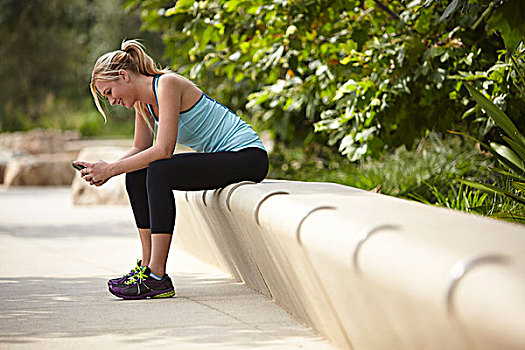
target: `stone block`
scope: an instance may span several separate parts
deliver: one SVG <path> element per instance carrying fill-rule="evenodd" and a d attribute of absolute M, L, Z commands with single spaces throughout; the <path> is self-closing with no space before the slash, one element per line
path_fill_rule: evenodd
<path fill-rule="evenodd" d="M 71 165 L 72 160 L 76 157 L 76 153 L 58 153 L 54 154 L 24 155 L 10 158 L 7 164 L 5 171 L 4 183 L 6 187 L 13 186 L 66 186 L 71 184 L 74 174 L 74 170 Z"/>
<path fill-rule="evenodd" d="M 27 132 L 17 132 L 0 134 L 0 147 L 6 148 L 17 152 L 22 151 L 31 154 L 37 154 L 60 153 L 65 151 L 67 142 L 71 140 L 75 140 L 80 138 L 80 134 L 75 131 L 64 131 L 48 129 L 35 129 Z"/>
<path fill-rule="evenodd" d="M 112 178 L 102 186 L 98 187 L 89 185 L 86 181 L 81 178 L 77 171 L 72 184 L 72 189 L 73 203 L 76 205 L 129 205 L 129 201 L 125 187 L 125 176 L 122 175 Z M 99 160 L 110 162 L 117 160 L 130 149 L 126 147 L 87 147 L 81 150 L 76 160 L 80 160 L 90 162 L 95 162 Z"/>

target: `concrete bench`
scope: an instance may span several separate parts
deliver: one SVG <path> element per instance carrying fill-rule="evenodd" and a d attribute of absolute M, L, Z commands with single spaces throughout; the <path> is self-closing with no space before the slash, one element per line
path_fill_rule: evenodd
<path fill-rule="evenodd" d="M 353 349 L 525 349 L 525 227 L 334 184 L 279 181 L 268 180 L 260 184 L 245 182 L 212 191 L 184 192 L 175 191 L 177 204 L 176 244 L 205 262 L 219 267 L 250 287 L 267 296 L 340 348 Z"/>

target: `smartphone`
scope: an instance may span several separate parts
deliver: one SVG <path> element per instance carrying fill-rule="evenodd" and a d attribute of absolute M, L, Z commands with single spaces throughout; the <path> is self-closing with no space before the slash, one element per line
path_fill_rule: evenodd
<path fill-rule="evenodd" d="M 72 165 L 76 170 L 80 171 L 85 168 L 85 166 L 80 164 L 75 164 L 73 161 Z"/>

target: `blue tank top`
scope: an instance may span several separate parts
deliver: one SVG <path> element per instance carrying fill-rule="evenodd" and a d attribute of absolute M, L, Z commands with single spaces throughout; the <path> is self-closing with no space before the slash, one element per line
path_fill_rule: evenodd
<path fill-rule="evenodd" d="M 203 93 L 193 106 L 186 110 L 180 112 L 177 138 L 177 142 L 189 147 L 198 152 L 204 152 L 208 153 L 226 151 L 236 151 L 250 147 L 256 147 L 265 150 L 263 144 L 255 131 L 242 119 L 229 109 Z M 158 107 L 157 89 L 158 91 L 158 82 L 160 75 L 155 75 L 153 82 L 153 89 Z M 156 123 L 158 123 L 158 119 L 153 110 L 152 106 L 149 103 L 147 106 Z"/>

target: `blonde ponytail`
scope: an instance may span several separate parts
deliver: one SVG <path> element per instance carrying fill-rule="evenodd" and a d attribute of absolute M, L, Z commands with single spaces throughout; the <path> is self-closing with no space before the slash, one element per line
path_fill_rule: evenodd
<path fill-rule="evenodd" d="M 96 80 L 110 81 L 118 79 L 119 70 L 123 69 L 131 72 L 149 76 L 153 76 L 161 74 L 170 73 L 169 69 L 163 69 L 157 65 L 153 59 L 146 53 L 143 45 L 136 40 L 124 40 L 121 45 L 121 49 L 102 55 L 96 62 L 92 72 L 90 87 L 97 109 L 103 116 L 106 123 L 107 121 L 106 115 L 98 99 L 102 96 L 97 91 L 95 85 Z M 153 133 L 153 129 L 150 124 L 148 116 L 148 110 L 146 104 L 142 102 L 136 102 L 135 107 L 150 129 Z"/>

